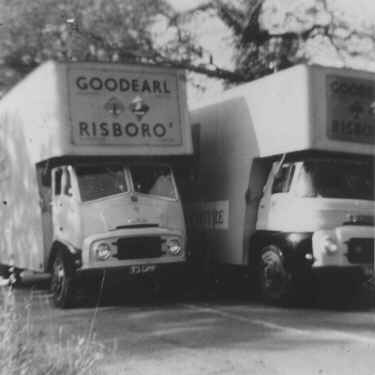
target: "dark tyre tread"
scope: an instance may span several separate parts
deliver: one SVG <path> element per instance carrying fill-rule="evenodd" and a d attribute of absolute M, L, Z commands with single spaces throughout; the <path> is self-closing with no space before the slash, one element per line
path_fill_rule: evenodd
<path fill-rule="evenodd" d="M 72 259 L 69 253 L 65 251 L 60 250 L 56 255 L 52 267 L 51 289 L 54 306 L 65 309 L 66 308 L 72 307 L 73 298 L 74 294 L 74 268 Z"/>
<path fill-rule="evenodd" d="M 261 250 L 259 265 L 259 281 L 261 296 L 264 302 L 275 305 L 287 305 L 291 302 L 292 294 L 292 280 L 291 276 L 287 271 L 285 267 L 282 251 L 277 246 L 269 245 Z"/>

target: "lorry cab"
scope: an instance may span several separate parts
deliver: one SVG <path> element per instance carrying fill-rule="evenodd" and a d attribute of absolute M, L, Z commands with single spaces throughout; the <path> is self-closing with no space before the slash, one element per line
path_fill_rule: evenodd
<path fill-rule="evenodd" d="M 280 166 L 280 162 L 274 162 L 271 172 L 264 188 L 259 208 L 257 226 L 260 229 L 292 231 L 316 231 L 324 228 L 329 229 L 344 224 L 355 223 L 360 224 L 361 220 L 371 223 L 374 210 L 374 165 L 372 159 L 356 159 L 352 157 L 324 156 L 297 159 L 296 161 L 285 162 Z"/>
<path fill-rule="evenodd" d="M 45 254 L 45 261 L 52 273 L 57 302 L 63 302 L 64 284 L 67 270 L 60 264 L 62 260 L 57 255 L 61 248 L 68 248 L 74 262 L 74 269 L 80 272 L 85 270 L 123 268 L 131 275 L 154 272 L 168 265 L 182 264 L 186 261 L 185 246 L 186 238 L 184 216 L 172 169 L 168 164 L 156 162 L 130 162 L 121 159 L 113 161 L 77 162 L 66 165 L 59 165 L 51 169 L 51 185 L 39 190 L 44 192 L 41 198 L 50 209 L 44 211 L 45 234 L 44 239 L 44 248 L 48 249 Z"/>
<path fill-rule="evenodd" d="M 185 234 L 182 209 L 172 170 L 168 165 L 155 163 L 129 164 L 125 162 L 110 162 L 90 163 L 59 166 L 52 169 L 52 210 L 53 242 L 67 243 L 82 254 L 81 269 L 96 267 L 131 265 L 138 264 L 140 259 L 148 259 L 148 265 L 160 262 L 177 262 L 185 260 L 184 251 Z"/>
<path fill-rule="evenodd" d="M 280 277 L 284 272 L 281 260 L 274 252 L 275 248 L 279 249 L 285 266 L 293 270 L 297 277 L 307 278 L 309 269 L 320 271 L 351 270 L 353 275 L 371 277 L 374 269 L 374 214 L 375 210 L 374 191 L 374 162 L 372 158 L 366 158 L 319 153 L 313 156 L 294 157 L 291 161 L 274 161 L 260 200 L 255 234 L 251 241 L 262 253 L 266 277 L 265 283 L 272 289 L 271 295 L 275 298 L 282 298 L 279 294 L 285 292 L 280 286 Z"/>

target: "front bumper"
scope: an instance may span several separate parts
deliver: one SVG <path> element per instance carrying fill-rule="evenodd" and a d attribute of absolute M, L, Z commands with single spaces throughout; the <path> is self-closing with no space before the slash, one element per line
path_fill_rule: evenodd
<path fill-rule="evenodd" d="M 185 244 L 185 237 L 178 231 L 161 228 L 126 228 L 90 236 L 85 239 L 82 248 L 82 270 L 95 269 L 130 268 L 134 269 L 135 266 L 161 265 L 175 263 L 182 263 L 186 261 Z M 119 247 L 118 249 L 119 240 L 136 239 L 140 244 L 144 238 L 146 240 L 151 238 L 155 239 L 160 238 L 161 245 L 160 256 L 153 255 L 149 257 L 144 254 L 138 258 L 134 254 L 137 249 L 133 249 L 133 254 L 129 260 L 119 257 Z M 95 253 L 93 245 L 99 241 L 103 241 L 109 244 L 111 248 L 111 256 L 105 260 L 99 260 Z M 163 242 L 171 238 L 178 238 L 183 249 L 179 255 L 172 255 L 165 251 Z"/>
<path fill-rule="evenodd" d="M 321 230 L 314 233 L 312 238 L 313 258 L 313 268 L 328 267 L 338 267 L 342 268 L 359 267 L 366 273 L 372 273 L 374 269 L 374 252 L 375 230 L 374 226 L 346 225 L 330 230 Z"/>

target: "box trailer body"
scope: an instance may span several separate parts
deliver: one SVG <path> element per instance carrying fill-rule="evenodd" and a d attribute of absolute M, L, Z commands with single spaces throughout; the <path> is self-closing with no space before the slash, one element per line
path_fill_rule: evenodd
<path fill-rule="evenodd" d="M 360 269 L 362 273 L 372 272 L 374 260 L 374 208 L 375 75 L 366 72 L 300 65 L 226 91 L 220 97 L 203 104 L 191 111 L 191 115 L 196 152 L 195 187 L 187 199 L 192 242 L 204 241 L 201 247 L 209 252 L 208 258 L 216 263 L 245 266 L 264 277 L 265 268 L 272 268 L 275 262 L 281 263 L 280 272 L 294 276 L 307 273 L 309 269 Z M 327 191 L 336 187 L 337 191 Z"/>
<path fill-rule="evenodd" d="M 63 63 L 47 62 L 38 68 L 12 89 L 0 102 L 0 134 L 1 154 L 0 189 L 2 208 L 1 212 L 0 263 L 23 269 L 53 272 L 56 254 L 75 271 L 89 269 L 123 268 L 135 274 L 153 270 L 161 264 L 172 265 L 185 262 L 185 223 L 178 191 L 170 164 L 177 158 L 192 153 L 191 132 L 188 126 L 184 71 L 150 66 L 86 63 Z"/>

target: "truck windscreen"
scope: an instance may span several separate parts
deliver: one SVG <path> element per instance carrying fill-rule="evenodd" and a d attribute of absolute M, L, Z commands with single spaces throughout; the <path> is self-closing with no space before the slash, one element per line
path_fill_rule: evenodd
<path fill-rule="evenodd" d="M 107 166 L 81 166 L 76 168 L 76 174 L 77 174 L 80 191 L 82 201 L 88 201 L 97 199 L 116 194 L 122 193 L 128 190 L 126 183 L 123 166 L 119 165 L 109 165 Z"/>
<path fill-rule="evenodd" d="M 168 198 L 175 199 L 177 198 L 173 175 L 169 167 L 157 165 L 146 165 L 142 164 L 140 165 L 134 165 L 129 168 L 131 173 L 134 188 L 135 192 L 156 196 Z"/>
<path fill-rule="evenodd" d="M 296 181 L 299 196 L 312 197 L 335 198 L 346 199 L 374 200 L 374 165 L 370 162 L 360 162 L 344 160 L 312 160 L 304 162 L 301 172 Z"/>

